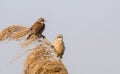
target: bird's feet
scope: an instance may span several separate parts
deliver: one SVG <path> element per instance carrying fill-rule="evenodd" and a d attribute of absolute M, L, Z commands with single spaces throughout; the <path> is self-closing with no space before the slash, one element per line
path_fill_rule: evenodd
<path fill-rule="evenodd" d="M 41 35 L 41 36 L 43 39 L 46 38 L 44 35 Z"/>
<path fill-rule="evenodd" d="M 44 35 L 42 35 L 38 37 L 41 38 L 42 36 L 43 39 L 46 38 Z"/>
<path fill-rule="evenodd" d="M 47 38 L 43 35 L 41 35 L 40 34 L 39 39 L 40 37 L 39 42 L 42 42 L 41 38 L 44 38 L 42 39 Z"/>

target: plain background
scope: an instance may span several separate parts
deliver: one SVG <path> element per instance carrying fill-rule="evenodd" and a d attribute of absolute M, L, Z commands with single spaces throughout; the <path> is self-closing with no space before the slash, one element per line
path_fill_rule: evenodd
<path fill-rule="evenodd" d="M 120 74 L 120 22 L 120 0 L 0 0 L 0 30 L 2 30 L 6 27 L 12 25 L 23 24 L 21 25 L 31 26 L 37 19 L 41 17 L 45 18 L 48 22 L 45 22 L 46 26 L 46 29 L 43 34 L 52 42 L 53 42 L 57 34 L 61 33 L 64 37 L 64 40 L 66 48 L 63 58 L 63 61 L 66 67 L 69 72 L 69 74 Z M 0 42 L 0 74 L 22 74 L 24 62 L 26 56 L 24 56 L 12 63 L 8 63 L 17 56 L 19 52 L 24 51 L 19 49 L 19 43 L 14 41 L 8 42 L 4 41 L 6 42 Z"/>

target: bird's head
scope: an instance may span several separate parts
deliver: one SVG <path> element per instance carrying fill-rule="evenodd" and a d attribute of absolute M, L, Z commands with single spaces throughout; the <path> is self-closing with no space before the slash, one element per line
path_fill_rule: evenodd
<path fill-rule="evenodd" d="M 45 22 L 44 18 L 40 18 L 36 21 L 42 24 L 44 24 L 44 20 Z"/>
<path fill-rule="evenodd" d="M 62 34 L 58 34 L 57 36 L 57 40 L 59 38 L 63 39 L 63 35 Z"/>

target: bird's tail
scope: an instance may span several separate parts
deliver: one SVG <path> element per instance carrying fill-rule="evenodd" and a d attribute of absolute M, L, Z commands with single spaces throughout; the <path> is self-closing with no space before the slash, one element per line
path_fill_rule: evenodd
<path fill-rule="evenodd" d="M 27 38 L 26 40 L 28 40 L 31 36 L 33 34 L 30 34 Z"/>
<path fill-rule="evenodd" d="M 29 35 L 26 40 L 28 40 L 30 37 L 30 35 Z"/>

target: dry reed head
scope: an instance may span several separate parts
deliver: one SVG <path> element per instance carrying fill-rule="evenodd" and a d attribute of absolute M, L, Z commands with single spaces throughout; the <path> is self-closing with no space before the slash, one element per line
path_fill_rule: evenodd
<path fill-rule="evenodd" d="M 29 45 L 38 41 L 38 37 L 34 35 L 31 36 L 33 37 L 31 37 L 27 40 L 25 40 L 25 41 L 21 43 L 21 45 L 23 48 L 29 46 Z"/>
<path fill-rule="evenodd" d="M 9 40 L 7 41 L 14 40 L 24 40 L 24 43 L 23 41 L 21 45 L 23 46 L 21 47 L 25 47 L 38 40 L 38 37 L 34 36 L 36 35 L 32 35 L 27 41 L 26 39 L 29 34 L 29 28 L 21 25 L 12 25 L 14 26 L 10 26 L 6 28 L 1 32 L 0 33 L 0 41 L 5 40 Z"/>
<path fill-rule="evenodd" d="M 33 49 L 32 51 L 28 56 L 25 62 L 24 70 L 24 74 L 68 74 L 68 73 L 65 67 L 61 61 L 60 62 L 60 58 L 59 61 L 57 55 L 54 54 L 54 51 L 51 50 L 55 50 L 54 49 L 47 46 L 43 44 L 34 48 Z M 54 58 L 55 57 L 57 58 Z"/>
<path fill-rule="evenodd" d="M 28 28 L 24 26 L 18 25 L 12 25 L 14 26 L 10 26 L 4 29 L 0 34 L 0 41 L 2 40 L 11 39 L 9 40 L 13 39 L 17 39 L 21 37 L 26 35 L 27 33 Z"/>
<path fill-rule="evenodd" d="M 26 29 L 22 29 L 24 30 L 19 31 L 11 36 L 9 39 L 10 40 L 12 39 L 15 40 L 13 39 L 17 40 L 22 39 L 22 37 L 26 35 L 28 32 L 28 30 Z"/>
<path fill-rule="evenodd" d="M 45 38 L 44 40 L 43 38 L 41 45 L 35 46 L 35 48 L 33 48 L 31 52 L 28 56 L 25 62 L 24 69 L 24 74 L 68 74 L 68 73 L 65 67 L 61 61 L 59 57 L 58 58 L 56 54 L 55 54 L 53 45 L 47 40 L 47 38 Z M 1 32 L 0 33 L 0 41 L 8 39 L 9 40 L 16 40 L 23 39 L 23 37 L 27 37 L 25 36 L 29 34 L 29 29 L 26 27 L 20 25 L 16 25 L 14 26 L 10 26 L 6 28 Z M 37 37 L 33 35 L 33 36 L 29 38 L 30 39 L 24 41 L 22 44 L 23 46 L 27 46 L 34 42 L 35 42 L 39 41 L 38 37 Z M 39 42 L 38 43 L 39 45 Z"/>

